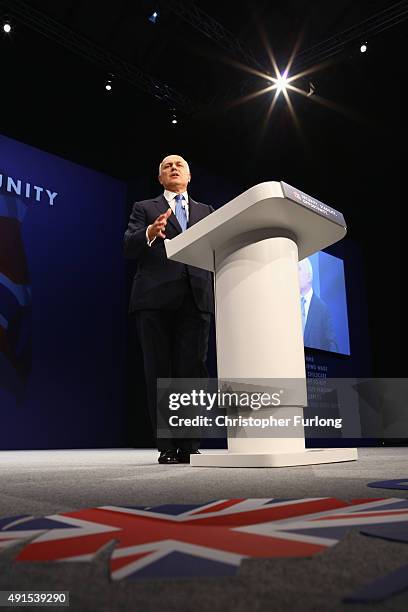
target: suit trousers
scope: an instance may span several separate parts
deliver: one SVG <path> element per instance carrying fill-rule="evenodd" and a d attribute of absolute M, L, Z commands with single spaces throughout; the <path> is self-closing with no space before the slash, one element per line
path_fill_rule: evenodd
<path fill-rule="evenodd" d="M 185 291 L 181 301 L 181 305 L 176 310 L 145 310 L 135 311 L 134 316 L 138 337 L 142 348 L 148 405 L 150 417 L 154 434 L 157 440 L 157 446 L 160 451 L 180 449 L 189 450 L 196 450 L 199 446 L 200 440 L 196 438 L 157 438 L 157 378 L 208 378 L 208 371 L 206 365 L 211 314 L 199 311 L 194 300 L 188 279 L 185 278 Z"/>

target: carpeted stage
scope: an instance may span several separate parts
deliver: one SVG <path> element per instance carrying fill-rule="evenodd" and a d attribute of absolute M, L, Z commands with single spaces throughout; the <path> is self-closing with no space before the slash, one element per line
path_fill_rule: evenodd
<path fill-rule="evenodd" d="M 166 503 L 204 503 L 210 500 L 240 497 L 267 497 L 290 498 L 331 496 L 346 500 L 363 497 L 408 497 L 408 492 L 367 488 L 367 482 L 408 477 L 408 448 L 359 448 L 359 460 L 354 462 L 272 469 L 192 468 L 187 465 L 163 466 L 157 463 L 158 452 L 150 449 L 57 450 L 45 451 L 6 451 L 0 453 L 0 516 L 28 513 L 39 515 L 78 509 L 85 506 L 108 505 L 136 505 L 151 506 Z"/>
<path fill-rule="evenodd" d="M 52 451 L 9 451 L 0 453 L 0 518 L 30 514 L 35 517 L 102 506 L 156 506 L 164 504 L 198 504 L 231 498 L 310 498 L 333 497 L 347 501 L 354 499 L 393 498 L 408 499 L 408 490 L 389 490 L 367 487 L 368 482 L 408 478 L 408 448 L 365 448 L 359 450 L 359 461 L 351 463 L 272 469 L 191 468 L 187 465 L 163 466 L 157 464 L 157 452 L 149 449 L 58 450 Z M 108 561 L 115 544 L 109 542 L 90 562 L 13 562 L 14 557 L 25 547 L 21 541 L 0 551 L 0 588 L 70 590 L 71 610 L 139 610 L 146 612 L 159 610 L 180 612 L 230 610 L 234 611 L 341 610 L 352 611 L 374 609 L 373 604 L 366 605 L 341 603 L 342 598 L 374 579 L 408 563 L 408 544 L 364 536 L 356 529 L 352 529 L 335 545 L 309 558 L 250 559 L 242 561 L 236 576 L 223 577 L 109 580 Z M 408 610 L 408 590 L 376 605 L 375 610 Z"/>

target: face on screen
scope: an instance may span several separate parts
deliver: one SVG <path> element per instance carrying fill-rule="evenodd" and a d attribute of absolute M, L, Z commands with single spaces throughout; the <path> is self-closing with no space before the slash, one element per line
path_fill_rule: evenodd
<path fill-rule="evenodd" d="M 312 270 L 310 262 L 308 259 L 306 259 L 299 262 L 298 266 L 299 278 L 300 289 L 302 294 L 306 293 L 310 288 L 312 284 Z"/>

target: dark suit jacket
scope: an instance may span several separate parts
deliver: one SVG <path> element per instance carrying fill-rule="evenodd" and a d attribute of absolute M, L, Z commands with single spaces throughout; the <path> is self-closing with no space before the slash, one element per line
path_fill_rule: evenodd
<path fill-rule="evenodd" d="M 185 292 L 186 280 L 190 283 L 195 303 L 200 311 L 214 313 L 214 303 L 212 274 L 204 270 L 167 259 L 163 238 L 157 237 L 150 248 L 146 243 L 146 228 L 161 214 L 165 212 L 170 207 L 163 194 L 156 198 L 134 203 L 124 241 L 124 257 L 137 259 L 138 268 L 133 281 L 130 300 L 129 311 L 149 309 L 163 309 L 173 310 L 179 307 Z M 213 212 L 213 207 L 194 201 L 189 196 L 189 217 L 188 228 Z M 171 214 L 168 219 L 165 233 L 167 238 L 171 239 L 181 233 L 181 228 L 175 215 Z"/>
<path fill-rule="evenodd" d="M 311 348 L 316 348 L 330 351 L 337 351 L 338 349 L 331 318 L 329 311 L 325 302 L 314 293 L 313 293 L 309 308 L 304 334 L 304 345 Z"/>

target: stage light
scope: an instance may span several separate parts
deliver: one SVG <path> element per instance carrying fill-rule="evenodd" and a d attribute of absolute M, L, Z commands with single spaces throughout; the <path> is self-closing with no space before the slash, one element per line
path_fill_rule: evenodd
<path fill-rule="evenodd" d="M 263 82 L 262 88 L 243 95 L 230 103 L 230 107 L 246 103 L 266 94 L 270 94 L 270 100 L 264 120 L 261 126 L 260 139 L 264 136 L 274 109 L 278 106 L 279 96 L 281 92 L 291 116 L 296 127 L 300 132 L 301 128 L 291 97 L 295 94 L 303 96 L 316 103 L 349 116 L 352 112 L 316 93 L 320 86 L 316 87 L 316 81 L 306 81 L 305 78 L 323 69 L 333 65 L 333 61 L 328 59 L 310 67 L 302 69 L 294 74 L 290 74 L 295 70 L 293 66 L 301 40 L 300 36 L 294 46 L 285 69 L 281 72 L 265 33 L 261 29 L 261 34 L 270 62 L 272 70 L 263 71 L 237 62 L 230 63 L 251 74 L 261 78 Z M 366 47 L 362 52 L 367 50 L 367 43 L 360 40 L 359 45 Z"/>
<path fill-rule="evenodd" d="M 112 83 L 111 79 L 107 79 L 105 82 L 105 90 L 107 91 L 111 91 L 112 89 Z"/>
<path fill-rule="evenodd" d="M 276 81 L 276 85 L 277 93 L 283 92 L 286 91 L 286 88 L 288 84 L 287 73 L 286 71 L 285 71 L 277 77 Z"/>
<path fill-rule="evenodd" d="M 154 24 L 156 23 L 159 16 L 159 13 L 156 11 L 154 11 L 148 18 L 150 22 L 154 23 Z"/>
<path fill-rule="evenodd" d="M 11 32 L 11 25 L 9 21 L 7 20 L 6 19 L 3 23 L 3 31 L 7 34 Z"/>
<path fill-rule="evenodd" d="M 367 50 L 367 43 L 362 43 L 360 47 L 360 51 L 361 53 L 365 53 Z"/>

